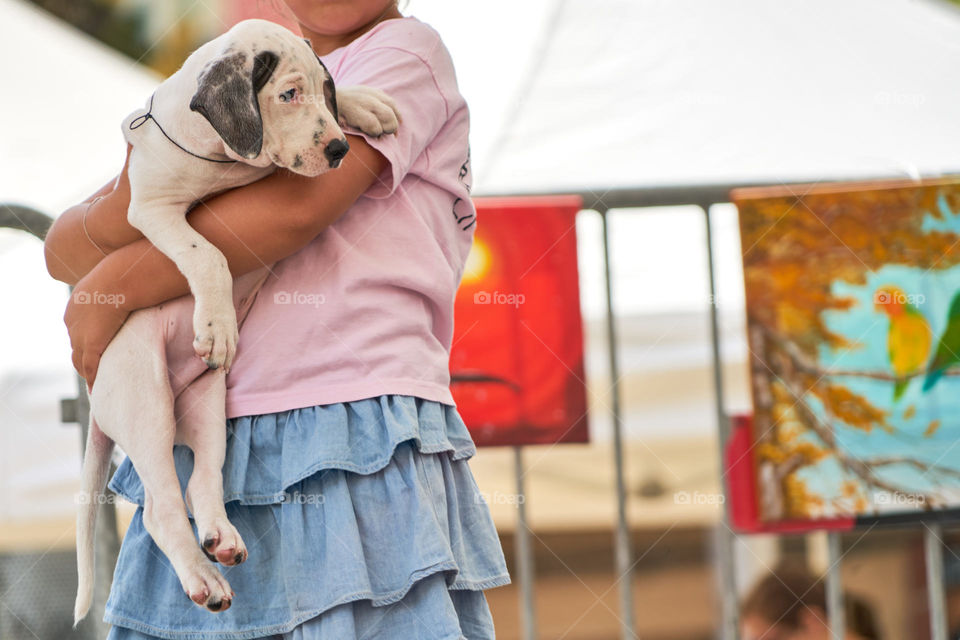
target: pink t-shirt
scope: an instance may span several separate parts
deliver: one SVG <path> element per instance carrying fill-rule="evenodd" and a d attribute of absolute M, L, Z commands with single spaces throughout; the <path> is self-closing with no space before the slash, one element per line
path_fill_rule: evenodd
<path fill-rule="evenodd" d="M 469 121 L 467 105 L 459 92 L 450 55 L 435 30 L 413 17 L 384 21 L 351 43 L 322 58 L 338 86 L 367 85 L 386 91 L 397 103 L 403 120 L 397 135 L 366 139 L 390 164 L 374 185 L 339 219 L 302 250 L 277 264 L 259 293 L 241 329 L 237 358 L 227 379 L 227 416 L 233 417 L 277 412 L 301 407 L 351 401 L 386 394 L 406 394 L 453 405 L 449 384 L 449 357 L 453 328 L 453 303 L 473 237 L 476 213 L 469 196 L 470 176 L 468 137 Z"/>

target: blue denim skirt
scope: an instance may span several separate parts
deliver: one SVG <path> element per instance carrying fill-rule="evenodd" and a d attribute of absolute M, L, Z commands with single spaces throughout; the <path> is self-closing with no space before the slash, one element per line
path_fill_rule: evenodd
<path fill-rule="evenodd" d="M 248 546 L 249 560 L 235 567 L 219 566 L 236 594 L 230 610 L 215 614 L 193 604 L 182 590 L 174 570 L 147 533 L 142 522 L 143 487 L 129 459 L 123 462 L 109 484 L 113 490 L 139 506 L 124 538 L 104 619 L 113 625 L 110 640 L 283 638 L 291 640 L 484 639 L 494 637 L 493 622 L 482 590 L 509 583 L 501 548 L 486 504 L 466 463 L 476 449 L 455 407 L 407 396 L 382 397 L 228 420 L 227 453 L 223 472 L 226 512 Z M 175 447 L 176 467 L 184 490 L 192 468 L 192 452 Z"/>

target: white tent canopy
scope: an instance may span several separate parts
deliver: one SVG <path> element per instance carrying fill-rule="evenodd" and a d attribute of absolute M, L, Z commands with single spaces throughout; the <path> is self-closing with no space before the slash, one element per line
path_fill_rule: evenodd
<path fill-rule="evenodd" d="M 806 0 L 799 2 L 672 0 L 559 0 L 547 5 L 541 22 L 551 29 L 520 48 L 520 68 L 497 64 L 478 82 L 462 77 L 469 102 L 499 94 L 504 119 L 497 135 L 473 140 L 478 187 L 484 192 L 523 192 L 731 182 L 821 180 L 871 176 L 935 175 L 960 171 L 960 84 L 955 80 L 960 63 L 960 10 L 937 0 Z M 515 44 L 472 19 L 438 26 L 456 57 L 485 57 L 467 46 L 491 48 Z M 515 92 L 502 95 L 500 77 L 524 74 L 506 83 Z"/>
<path fill-rule="evenodd" d="M 122 163 L 124 144 L 119 126 L 122 118 L 145 101 L 159 80 L 158 76 L 128 58 L 22 0 L 1 0 L 0 5 L 0 51 L 5 61 L 3 76 L 4 89 L 0 94 L 0 201 L 33 205 L 51 214 L 88 195 L 118 171 Z"/>
<path fill-rule="evenodd" d="M 960 84 L 954 81 L 960 58 L 960 12 L 939 0 L 849 0 L 843 3 L 815 0 L 788 4 L 749 0 L 734 2 L 623 0 L 532 0 L 519 6 L 505 0 L 493 0 L 464 21 L 462 9 L 437 0 L 411 0 L 408 11 L 439 29 L 455 59 L 461 86 L 472 108 L 474 171 L 479 192 L 499 192 L 834 178 L 853 176 L 936 174 L 960 170 Z M 114 172 L 122 145 L 118 121 L 149 94 L 158 79 L 143 68 L 20 0 L 1 0 L 0 49 L 7 60 L 30 62 L 7 64 L 0 106 L 0 198 L 56 210 L 85 194 Z"/>

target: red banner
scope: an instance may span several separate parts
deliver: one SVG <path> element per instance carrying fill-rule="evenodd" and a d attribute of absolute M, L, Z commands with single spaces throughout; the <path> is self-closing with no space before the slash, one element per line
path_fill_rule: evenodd
<path fill-rule="evenodd" d="M 450 361 L 453 394 L 460 412 L 478 446 L 584 442 L 588 440 L 582 325 L 579 296 L 575 218 L 582 206 L 578 197 L 520 197 L 516 198 L 477 198 L 478 221 L 474 243 L 455 303 L 456 324 Z"/>

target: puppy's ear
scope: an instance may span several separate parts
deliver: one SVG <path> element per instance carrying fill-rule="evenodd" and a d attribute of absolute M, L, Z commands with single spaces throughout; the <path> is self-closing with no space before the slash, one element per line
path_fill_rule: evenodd
<path fill-rule="evenodd" d="M 339 116 L 337 102 L 335 85 L 332 76 L 318 55 L 314 52 L 315 57 L 322 68 L 324 73 L 323 92 L 326 106 L 328 110 L 333 116 L 335 121 L 339 123 Z M 311 41 L 303 37 L 303 41 L 312 49 Z"/>
<path fill-rule="evenodd" d="M 255 56 L 250 65 L 248 54 L 243 52 L 231 52 L 210 61 L 201 72 L 198 82 L 198 88 L 190 103 L 190 109 L 199 113 L 208 120 L 225 144 L 240 156 L 250 159 L 255 158 L 261 151 L 263 139 L 263 128 L 257 95 L 269 80 L 279 61 L 278 55 L 270 51 L 262 51 Z"/>
<path fill-rule="evenodd" d="M 263 51 L 255 55 L 252 75 L 253 91 L 255 97 L 262 88 L 263 88 L 272 76 L 279 62 L 279 56 L 275 53 L 271 51 Z"/>
<path fill-rule="evenodd" d="M 317 55 L 317 59 L 323 69 L 325 75 L 325 79 L 323 85 L 323 92 L 326 106 L 333 116 L 335 121 L 339 123 L 339 117 L 335 85 L 331 74 Z"/>

